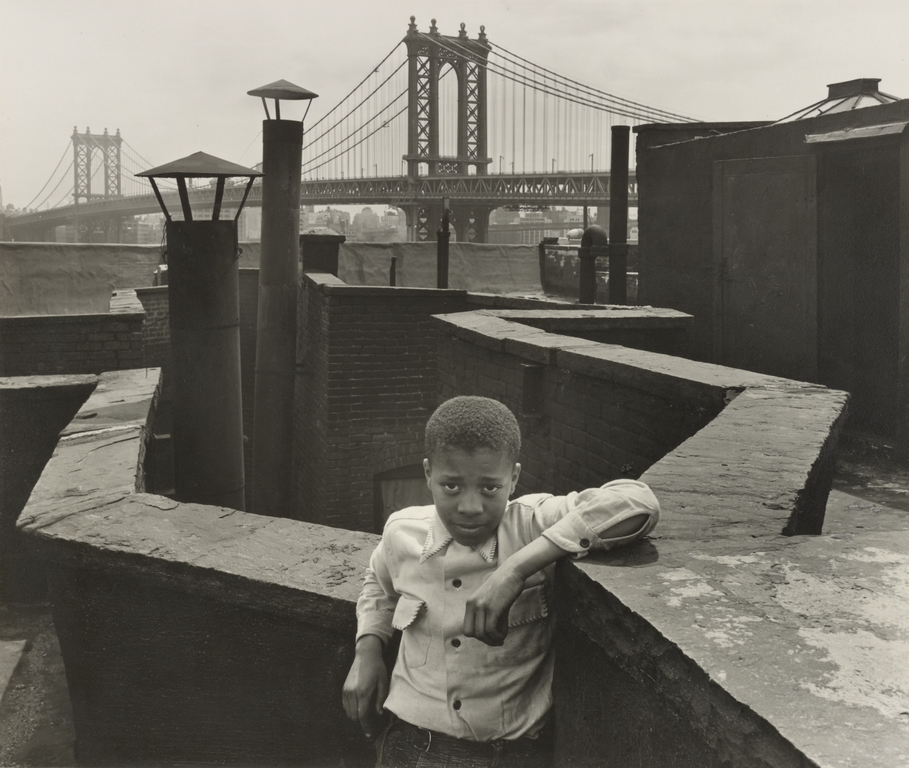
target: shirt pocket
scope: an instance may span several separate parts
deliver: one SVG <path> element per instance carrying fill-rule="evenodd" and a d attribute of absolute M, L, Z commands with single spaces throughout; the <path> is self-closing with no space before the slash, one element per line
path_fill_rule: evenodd
<path fill-rule="evenodd" d="M 426 611 L 426 602 L 401 596 L 398 601 L 393 615 L 392 624 L 394 628 L 402 631 L 401 651 L 403 655 L 405 665 L 412 670 L 426 664 L 430 642 L 430 636 L 425 615 Z"/>
<path fill-rule="evenodd" d="M 525 588 L 513 604 L 509 612 L 508 621 L 509 628 L 520 626 L 549 616 L 548 604 L 545 592 L 545 584 L 541 583 L 535 586 Z"/>
<path fill-rule="evenodd" d="M 499 658 L 499 663 L 510 666 L 516 666 L 532 663 L 538 663 L 550 649 L 553 629 L 548 605 L 546 583 L 524 589 L 509 611 L 508 625 L 509 630 Z"/>

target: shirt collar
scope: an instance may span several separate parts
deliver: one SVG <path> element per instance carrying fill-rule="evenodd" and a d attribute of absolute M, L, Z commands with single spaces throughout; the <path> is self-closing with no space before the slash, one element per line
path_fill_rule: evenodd
<path fill-rule="evenodd" d="M 452 541 L 453 537 L 444 525 L 436 511 L 430 523 L 420 560 L 421 564 L 434 555 L 440 552 Z M 497 550 L 497 534 L 493 534 L 488 540 L 481 545 L 472 547 L 484 560 L 491 564 L 495 563 Z"/>

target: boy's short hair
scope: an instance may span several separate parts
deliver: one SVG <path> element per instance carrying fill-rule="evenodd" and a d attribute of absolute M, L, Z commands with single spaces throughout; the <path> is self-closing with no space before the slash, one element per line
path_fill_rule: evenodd
<path fill-rule="evenodd" d="M 521 446 L 520 428 L 514 415 L 504 404 L 490 398 L 475 396 L 459 396 L 446 401 L 439 406 L 428 420 L 425 432 L 425 449 L 427 457 L 431 459 L 436 453 L 447 448 L 462 449 L 470 454 L 483 448 L 502 452 L 513 462 L 517 461 Z"/>

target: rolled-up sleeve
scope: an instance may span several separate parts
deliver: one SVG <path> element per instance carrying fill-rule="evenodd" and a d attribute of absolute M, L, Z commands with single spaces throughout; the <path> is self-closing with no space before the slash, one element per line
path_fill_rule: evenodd
<path fill-rule="evenodd" d="M 582 557 L 592 549 L 605 550 L 638 540 L 652 531 L 659 520 L 660 510 L 658 501 L 648 486 L 640 481 L 630 480 L 615 480 L 597 488 L 589 489 L 563 497 L 552 497 L 541 505 L 543 536 L 576 558 Z M 616 524 L 642 515 L 641 526 L 628 535 L 618 537 L 610 535 L 610 531 Z"/>
<path fill-rule="evenodd" d="M 388 568 L 385 550 L 385 541 L 379 543 L 372 555 L 367 570 L 363 588 L 356 605 L 357 627 L 357 640 L 362 636 L 370 634 L 380 637 L 386 644 L 393 633 L 392 620 L 399 595 L 394 591 L 393 584 Z"/>

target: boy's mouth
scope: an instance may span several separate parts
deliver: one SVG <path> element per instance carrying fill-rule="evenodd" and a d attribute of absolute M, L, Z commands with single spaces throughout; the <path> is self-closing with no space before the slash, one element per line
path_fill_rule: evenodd
<path fill-rule="evenodd" d="M 467 533 L 474 533 L 486 527 L 482 524 L 454 523 L 455 527 Z"/>

